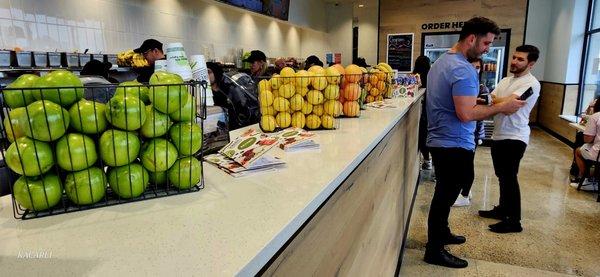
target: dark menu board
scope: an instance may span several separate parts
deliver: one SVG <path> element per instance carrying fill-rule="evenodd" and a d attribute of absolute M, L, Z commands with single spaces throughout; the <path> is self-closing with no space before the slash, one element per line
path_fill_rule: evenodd
<path fill-rule="evenodd" d="M 397 70 L 400 72 L 412 72 L 413 38 L 415 36 L 411 33 L 409 34 L 388 34 L 387 49 L 387 62 L 392 68 Z"/>
<path fill-rule="evenodd" d="M 288 20 L 289 12 L 289 6 L 290 0 L 216 0 L 218 1 L 242 8 L 274 17 L 284 20 Z"/>

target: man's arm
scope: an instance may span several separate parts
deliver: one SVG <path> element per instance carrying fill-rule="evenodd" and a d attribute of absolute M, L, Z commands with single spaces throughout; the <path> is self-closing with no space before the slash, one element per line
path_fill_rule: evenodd
<path fill-rule="evenodd" d="M 482 120 L 499 113 L 512 114 L 525 104 L 525 101 L 521 101 L 513 98 L 506 101 L 489 106 L 481 105 L 476 105 L 476 96 L 453 96 L 454 103 L 457 116 L 462 122 Z"/>

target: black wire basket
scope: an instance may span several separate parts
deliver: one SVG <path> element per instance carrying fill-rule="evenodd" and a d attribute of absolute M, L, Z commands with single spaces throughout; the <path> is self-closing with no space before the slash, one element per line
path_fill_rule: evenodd
<path fill-rule="evenodd" d="M 204 188 L 204 182 L 202 158 L 203 130 L 206 117 L 206 82 L 190 81 L 157 85 L 138 84 L 104 85 L 87 85 L 83 87 L 4 88 L 0 101 L 3 137 L 0 141 L 0 153 L 10 170 L 8 176 L 0 181 L 10 188 L 15 219 L 30 219 L 199 191 Z"/>

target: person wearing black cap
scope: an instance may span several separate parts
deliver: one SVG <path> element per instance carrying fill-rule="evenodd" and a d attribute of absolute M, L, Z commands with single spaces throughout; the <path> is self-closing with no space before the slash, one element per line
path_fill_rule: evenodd
<path fill-rule="evenodd" d="M 138 76 L 137 80 L 140 82 L 148 82 L 151 76 L 154 72 L 154 64 L 156 60 L 166 59 L 162 48 L 163 44 L 157 40 L 153 39 L 146 39 L 139 48 L 133 50 L 135 51 L 133 52 L 142 54 L 144 58 L 148 61 L 149 65 L 150 66 L 138 69 Z"/>
<path fill-rule="evenodd" d="M 304 69 L 307 70 L 312 66 L 314 65 L 323 66 L 323 62 L 316 56 L 314 55 L 310 55 L 312 56 L 307 57 L 305 61 L 305 65 Z"/>
<path fill-rule="evenodd" d="M 247 62 L 251 64 L 250 69 L 250 74 L 253 79 L 257 82 L 258 82 L 259 77 L 265 76 L 266 70 L 267 69 L 266 56 L 262 51 L 258 50 L 252 50 L 249 56 L 245 59 L 244 58 L 244 62 Z"/>

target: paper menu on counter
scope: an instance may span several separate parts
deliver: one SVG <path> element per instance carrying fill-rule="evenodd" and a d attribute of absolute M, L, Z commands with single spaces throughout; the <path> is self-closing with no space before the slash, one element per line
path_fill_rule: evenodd
<path fill-rule="evenodd" d="M 265 153 L 278 143 L 278 139 L 259 132 L 253 129 L 249 129 L 237 138 L 233 140 L 219 151 L 220 154 L 225 156 L 236 162 L 241 166 L 245 168 L 248 168 Z"/>
<path fill-rule="evenodd" d="M 279 141 L 279 147 L 285 151 L 296 151 L 308 149 L 319 149 L 320 145 L 314 141 L 316 134 L 305 130 L 301 128 L 296 128 L 292 127 L 279 132 L 274 135 Z"/>
<path fill-rule="evenodd" d="M 391 108 L 398 108 L 398 106 L 394 104 L 388 102 L 380 101 L 374 101 L 376 102 L 367 103 L 366 106 L 380 109 Z"/>
<path fill-rule="evenodd" d="M 217 153 L 204 157 L 204 160 L 216 166 L 224 171 L 234 177 L 240 177 L 245 176 L 252 173 L 268 171 L 277 169 L 285 167 L 285 162 L 278 158 L 267 155 L 262 156 L 256 160 L 252 164 L 249 168 L 243 168 L 240 164 L 221 154 Z"/>

